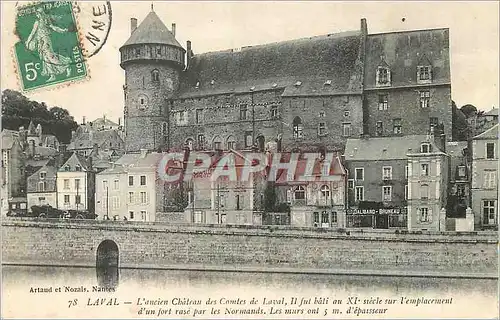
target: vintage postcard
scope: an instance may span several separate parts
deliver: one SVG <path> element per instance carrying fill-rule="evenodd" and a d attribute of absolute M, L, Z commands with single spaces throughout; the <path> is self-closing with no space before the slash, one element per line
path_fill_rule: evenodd
<path fill-rule="evenodd" d="M 31 318 L 182 319 L 499 319 L 498 305 L 499 35 L 498 2 L 354 2 L 279 2 L 13 1 L 1 1 L 1 149 L 1 319 Z"/>

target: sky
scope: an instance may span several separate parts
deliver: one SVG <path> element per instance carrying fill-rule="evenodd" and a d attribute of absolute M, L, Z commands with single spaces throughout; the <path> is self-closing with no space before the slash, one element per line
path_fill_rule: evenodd
<path fill-rule="evenodd" d="M 434 28 L 450 28 L 450 40 L 452 99 L 460 106 L 471 103 L 481 110 L 488 110 L 499 105 L 499 1 L 482 2 L 478 1 L 462 2 L 443 1 L 421 2 L 288 2 L 283 1 L 277 2 L 184 2 L 154 2 L 154 10 L 170 30 L 171 23 L 176 22 L 176 38 L 185 47 L 186 41 L 191 40 L 195 54 L 207 52 L 346 31 L 359 30 L 361 17 L 367 19 L 369 33 L 373 33 Z M 119 48 L 130 36 L 130 18 L 135 17 L 141 22 L 151 9 L 151 2 L 112 1 L 112 26 L 106 43 L 96 55 L 89 59 L 90 80 L 52 89 L 41 89 L 25 94 L 31 99 L 68 109 L 79 123 L 84 115 L 88 121 L 105 115 L 114 121 L 123 116 L 123 96 L 124 72 L 119 65 L 120 61 Z M 1 89 L 20 89 L 13 60 L 12 47 L 18 40 L 14 34 L 15 2 L 2 1 L 1 60 Z"/>

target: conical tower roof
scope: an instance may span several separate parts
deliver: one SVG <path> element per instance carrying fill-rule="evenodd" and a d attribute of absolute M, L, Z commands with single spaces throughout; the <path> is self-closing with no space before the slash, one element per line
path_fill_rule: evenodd
<path fill-rule="evenodd" d="M 140 44 L 165 44 L 181 48 L 183 49 L 172 33 L 170 32 L 158 16 L 154 11 L 151 11 L 146 17 L 143 21 L 133 32 L 130 37 L 125 43 L 123 47 L 131 45 Z"/>

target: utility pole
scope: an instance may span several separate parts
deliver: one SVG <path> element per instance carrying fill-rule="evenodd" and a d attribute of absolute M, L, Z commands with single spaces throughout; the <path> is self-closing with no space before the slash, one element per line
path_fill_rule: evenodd
<path fill-rule="evenodd" d="M 110 187 L 106 186 L 106 220 L 109 220 L 109 188 Z"/>

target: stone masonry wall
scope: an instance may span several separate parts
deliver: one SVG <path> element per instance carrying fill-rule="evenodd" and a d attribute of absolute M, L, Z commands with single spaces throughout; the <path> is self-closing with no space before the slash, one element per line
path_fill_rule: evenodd
<path fill-rule="evenodd" d="M 497 269 L 496 234 L 445 234 L 431 233 L 399 234 L 382 232 L 342 231 L 269 226 L 250 227 L 246 226 L 204 226 L 115 223 L 80 221 L 64 222 L 26 221 L 5 218 L 2 224 L 2 263 L 52 265 L 72 265 L 95 266 L 97 248 L 102 241 L 109 239 L 118 243 L 121 267 L 140 267 L 167 268 L 199 265 L 203 268 L 244 268 L 267 269 L 291 268 L 298 271 L 309 269 L 362 271 L 373 270 L 377 273 L 400 272 L 411 274 L 440 273 L 471 275 L 485 274 L 494 275 Z"/>

